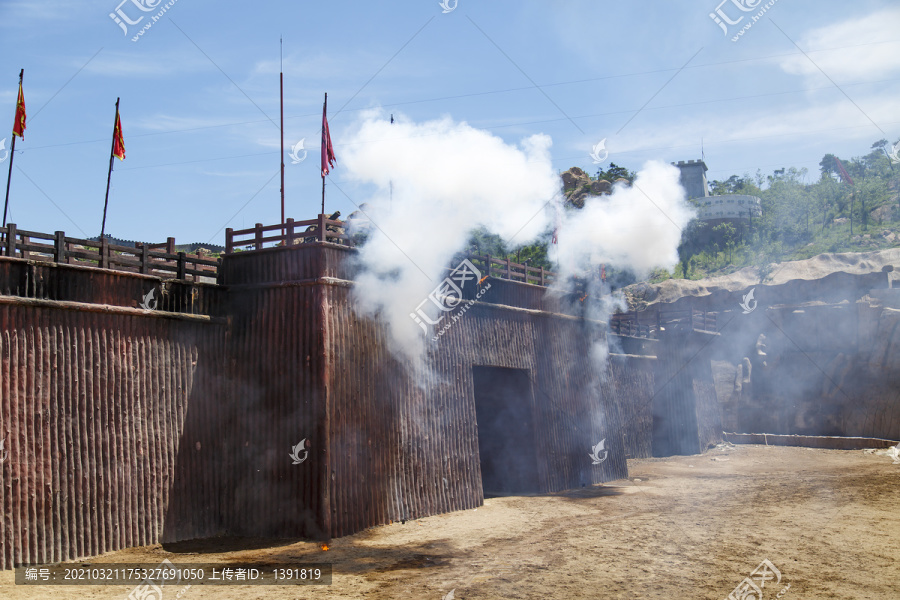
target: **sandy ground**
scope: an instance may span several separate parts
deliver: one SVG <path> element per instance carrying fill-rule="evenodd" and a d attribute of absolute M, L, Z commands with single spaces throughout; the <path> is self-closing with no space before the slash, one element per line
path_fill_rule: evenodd
<path fill-rule="evenodd" d="M 332 586 L 304 587 L 249 586 L 166 588 L 165 600 L 346 598 L 440 600 L 582 598 L 724 599 L 767 558 L 780 573 L 781 580 L 770 579 L 763 589 L 763 598 L 831 598 L 892 600 L 900 596 L 900 468 L 888 458 L 862 452 L 740 445 L 696 456 L 629 461 L 631 479 L 555 495 L 488 499 L 483 507 L 374 529 L 333 541 L 327 553 L 314 543 L 289 541 L 220 540 L 141 548 L 105 555 L 93 562 L 214 562 L 235 564 L 329 562 L 335 566 Z M 134 586 L 15 586 L 12 571 L 0 573 L 0 597 L 11 599 L 125 599 Z"/>

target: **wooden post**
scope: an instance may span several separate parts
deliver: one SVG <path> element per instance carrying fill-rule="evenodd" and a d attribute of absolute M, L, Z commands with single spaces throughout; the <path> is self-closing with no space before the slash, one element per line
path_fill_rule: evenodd
<path fill-rule="evenodd" d="M 150 254 L 150 250 L 148 244 L 142 244 L 141 249 L 141 265 L 140 272 L 143 274 L 149 274 Z"/>
<path fill-rule="evenodd" d="M 109 268 L 109 255 L 108 238 L 104 236 L 101 238 L 100 247 L 100 260 L 99 264 L 100 268 L 107 269 Z"/>
<path fill-rule="evenodd" d="M 294 244 L 294 239 L 295 235 L 294 230 L 294 218 L 287 218 L 287 237 L 284 241 L 284 245 L 288 246 Z"/>
<path fill-rule="evenodd" d="M 541 286 L 545 286 L 545 268 L 542 266 L 540 269 L 540 276 Z"/>
<path fill-rule="evenodd" d="M 491 259 L 491 255 L 487 254 L 486 257 L 485 261 L 486 265 L 486 271 L 485 275 L 489 277 L 491 274 L 491 264 L 492 266 Z"/>
<path fill-rule="evenodd" d="M 324 213 L 318 215 L 318 241 L 326 241 L 326 226 L 325 219 L 326 217 Z"/>
<path fill-rule="evenodd" d="M 512 279 L 511 274 L 511 262 L 509 258 L 510 257 L 507 257 L 506 262 L 506 277 L 509 281 L 510 280 Z"/>
<path fill-rule="evenodd" d="M 226 228 L 226 246 L 225 253 L 230 255 L 233 251 L 233 242 L 234 242 L 233 238 L 234 236 L 232 228 Z"/>
<path fill-rule="evenodd" d="M 10 222 L 7 226 L 7 233 L 6 256 L 11 257 L 15 257 L 16 253 L 16 224 Z"/>
<path fill-rule="evenodd" d="M 186 278 L 185 252 L 178 252 L 178 258 L 177 273 L 176 278 L 180 280 L 185 280 Z"/>
<path fill-rule="evenodd" d="M 23 247 L 21 251 L 21 257 L 24 259 L 28 259 L 30 254 L 26 247 L 30 240 L 29 236 L 22 236 Z"/>
<path fill-rule="evenodd" d="M 176 254 L 175 241 L 175 237 L 168 237 L 166 244 L 166 252 L 170 254 Z"/>
<path fill-rule="evenodd" d="M 262 247 L 262 241 L 263 233 L 261 229 L 263 227 L 263 223 L 256 223 L 255 228 L 255 241 L 254 245 L 256 250 L 260 250 Z"/>
<path fill-rule="evenodd" d="M 67 262 L 67 257 L 65 241 L 65 235 L 64 231 L 56 231 L 55 234 L 54 261 L 57 263 L 63 263 Z"/>

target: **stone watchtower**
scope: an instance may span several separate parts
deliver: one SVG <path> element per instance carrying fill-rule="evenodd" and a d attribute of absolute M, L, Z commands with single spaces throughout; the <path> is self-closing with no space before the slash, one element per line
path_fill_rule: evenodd
<path fill-rule="evenodd" d="M 680 178 L 681 185 L 685 188 L 688 199 L 702 198 L 709 196 L 706 174 L 707 168 L 703 160 L 690 160 L 686 161 L 680 161 L 672 164 L 680 169 L 681 173 Z"/>

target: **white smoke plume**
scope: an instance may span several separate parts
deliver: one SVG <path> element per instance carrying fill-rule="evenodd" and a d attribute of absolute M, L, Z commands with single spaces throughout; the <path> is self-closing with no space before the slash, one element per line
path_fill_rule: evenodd
<path fill-rule="evenodd" d="M 417 124 L 401 118 L 392 124 L 378 112 L 365 115 L 349 139 L 341 139 L 341 161 L 352 179 L 375 186 L 373 197 L 365 198 L 367 213 L 374 225 L 359 257 L 361 269 L 353 290 L 355 309 L 366 315 L 378 314 L 388 325 L 394 350 L 419 363 L 430 338 L 409 315 L 444 278 L 454 254 L 464 249 L 471 231 L 480 225 L 516 245 L 531 241 L 547 228 L 549 202 L 558 191 L 560 181 L 549 159 L 550 137 L 543 135 L 530 136 L 515 147 L 490 133 L 447 118 Z"/>
<path fill-rule="evenodd" d="M 640 170 L 632 186 L 617 183 L 611 195 L 587 198 L 583 209 L 569 211 L 563 216 L 558 237 L 559 243 L 552 248 L 551 258 L 558 263 L 562 277 L 568 278 L 592 269 L 596 270 L 600 264 L 622 268 L 630 268 L 640 277 L 646 276 L 654 268 L 672 269 L 678 262 L 677 248 L 681 238 L 682 230 L 695 215 L 695 211 L 686 201 L 685 192 L 679 182 L 679 171 L 676 167 L 656 161 L 649 161 Z"/>
<path fill-rule="evenodd" d="M 677 248 L 684 228 L 697 213 L 686 200 L 685 192 L 679 181 L 680 173 L 676 167 L 657 161 L 649 161 L 643 165 L 631 186 L 623 183 L 615 185 L 611 195 L 587 197 L 582 210 L 570 210 L 562 217 L 558 232 L 558 244 L 551 246 L 550 258 L 558 264 L 560 278 L 554 286 L 563 291 L 572 289 L 574 277 L 590 273 L 596 276 L 601 264 L 611 267 L 631 269 L 639 278 L 646 277 L 653 268 L 672 269 L 678 262 Z M 586 293 L 591 297 L 584 318 L 601 323 L 608 323 L 611 314 L 617 310 L 628 310 L 622 295 L 601 296 L 601 288 L 595 279 L 588 277 Z M 604 379 L 610 344 L 606 336 L 599 336 L 594 328 L 591 349 L 591 358 L 600 381 Z"/>
<path fill-rule="evenodd" d="M 380 112 L 365 114 L 351 136 L 340 141 L 340 160 L 352 180 L 375 188 L 370 196 L 355 201 L 367 204 L 365 211 L 373 225 L 359 255 L 360 270 L 353 289 L 354 307 L 365 316 L 379 316 L 388 326 L 393 352 L 420 366 L 431 338 L 410 316 L 444 278 L 455 253 L 463 251 L 472 229 L 482 226 L 514 246 L 525 244 L 552 228 L 555 220 L 552 199 L 560 196 L 561 181 L 550 159 L 551 139 L 545 135 L 534 135 L 514 146 L 485 131 L 446 118 L 417 124 L 401 118 L 392 124 Z M 616 186 L 612 195 L 588 199 L 583 210 L 571 210 L 561 219 L 558 246 L 551 247 L 551 258 L 559 264 L 562 280 L 603 263 L 644 273 L 655 267 L 674 267 L 682 229 L 693 215 L 679 183 L 677 168 L 657 162 L 648 162 L 639 173 L 633 187 Z"/>

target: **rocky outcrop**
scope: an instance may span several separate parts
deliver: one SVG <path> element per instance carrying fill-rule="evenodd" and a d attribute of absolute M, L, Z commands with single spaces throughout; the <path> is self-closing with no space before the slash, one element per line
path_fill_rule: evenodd
<path fill-rule="evenodd" d="M 718 304 L 720 298 L 729 303 L 736 299 L 740 302 L 742 294 L 754 287 L 765 289 L 791 284 L 804 289 L 800 294 L 809 296 L 814 301 L 819 292 L 805 290 L 821 289 L 820 299 L 834 296 L 834 292 L 844 288 L 837 280 L 849 282 L 851 278 L 842 275 L 871 275 L 877 278 L 886 266 L 900 265 L 900 248 L 861 253 L 826 253 L 801 261 L 789 261 L 771 265 L 770 274 L 764 282 L 760 282 L 758 267 L 745 267 L 728 275 L 698 280 L 672 279 L 654 284 L 643 282 L 622 288 L 630 310 L 638 310 L 660 303 L 686 303 L 683 299 L 692 298 L 697 300 L 697 306 Z M 824 280 L 830 275 L 839 275 L 832 281 L 824 281 L 821 285 L 802 283 Z M 885 275 L 885 280 L 900 278 L 898 274 Z M 887 287 L 883 285 L 873 285 L 870 287 Z M 760 299 L 760 290 L 755 297 Z"/>
<path fill-rule="evenodd" d="M 589 196 L 598 196 L 611 193 L 613 184 L 606 180 L 592 180 L 590 176 L 584 171 L 578 167 L 574 167 L 561 174 L 566 201 L 579 208 L 583 208 L 585 200 Z"/>

